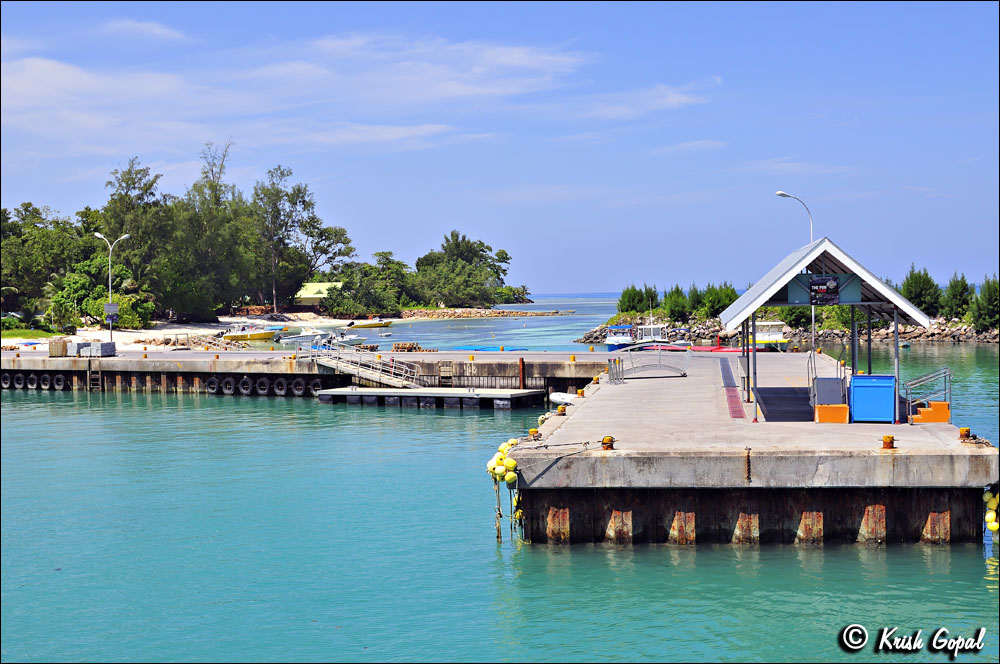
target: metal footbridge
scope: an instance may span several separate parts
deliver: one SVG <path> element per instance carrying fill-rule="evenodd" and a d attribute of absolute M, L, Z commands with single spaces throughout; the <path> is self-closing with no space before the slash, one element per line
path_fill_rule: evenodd
<path fill-rule="evenodd" d="M 397 359 L 392 357 L 385 359 L 379 354 L 367 351 L 359 351 L 351 346 L 337 343 L 326 345 L 301 344 L 296 347 L 296 360 L 309 360 L 340 373 L 351 375 L 379 386 L 399 388 L 417 388 L 422 387 L 415 381 L 419 370 L 416 364 Z"/>

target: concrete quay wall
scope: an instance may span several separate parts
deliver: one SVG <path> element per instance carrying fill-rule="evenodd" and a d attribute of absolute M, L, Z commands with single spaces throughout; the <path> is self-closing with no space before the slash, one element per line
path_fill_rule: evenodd
<path fill-rule="evenodd" d="M 983 541 L 983 507 L 981 488 L 863 488 L 765 489 L 534 489 L 521 492 L 525 539 L 534 543 L 613 543 L 617 544 L 664 543 L 683 545 L 714 543 L 751 544 L 939 543 Z"/>

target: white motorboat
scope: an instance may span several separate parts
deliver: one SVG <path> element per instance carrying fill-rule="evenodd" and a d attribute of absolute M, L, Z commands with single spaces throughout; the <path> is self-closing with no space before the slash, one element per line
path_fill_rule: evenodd
<path fill-rule="evenodd" d="M 279 334 L 274 337 L 274 341 L 286 344 L 292 344 L 303 343 L 311 341 L 317 337 L 322 337 L 325 333 L 315 328 L 306 326 L 301 328 L 298 334 Z"/>

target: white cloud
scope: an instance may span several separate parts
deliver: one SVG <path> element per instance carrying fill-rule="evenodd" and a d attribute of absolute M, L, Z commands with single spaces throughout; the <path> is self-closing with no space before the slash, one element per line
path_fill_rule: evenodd
<path fill-rule="evenodd" d="M 701 139 L 699 140 L 687 141 L 657 148 L 650 151 L 650 154 L 656 155 L 665 154 L 700 151 L 718 149 L 726 146 L 725 142 L 709 139 Z"/>
<path fill-rule="evenodd" d="M 5 35 L 0 35 L 0 57 L 6 58 L 22 54 L 26 52 L 41 50 L 44 46 L 43 41 Z"/>
<path fill-rule="evenodd" d="M 707 102 L 703 97 L 693 94 L 685 89 L 661 84 L 657 84 L 647 88 L 604 95 L 595 98 L 586 116 L 608 119 L 632 119 L 652 112 L 673 109 Z"/>
<path fill-rule="evenodd" d="M 779 157 L 751 162 L 747 164 L 747 169 L 756 172 L 778 174 L 792 174 L 813 175 L 845 173 L 851 170 L 849 167 L 816 163 L 794 161 L 792 157 Z"/>
<path fill-rule="evenodd" d="M 131 19 L 119 19 L 105 23 L 102 27 L 102 32 L 109 34 L 114 34 L 140 38 L 149 38 L 167 41 L 173 41 L 188 40 L 187 36 L 176 30 L 160 23 L 148 21 L 139 21 Z"/>

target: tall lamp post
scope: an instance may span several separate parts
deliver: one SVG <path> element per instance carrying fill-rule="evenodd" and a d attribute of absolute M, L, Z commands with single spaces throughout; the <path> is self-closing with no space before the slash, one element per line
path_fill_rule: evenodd
<path fill-rule="evenodd" d="M 130 234 L 125 234 L 112 243 L 102 234 L 99 232 L 95 232 L 94 235 L 99 238 L 104 240 L 108 244 L 109 250 L 109 264 L 108 303 L 111 304 L 112 282 L 112 274 L 111 259 L 114 247 L 121 241 L 130 237 Z M 113 343 L 113 323 L 111 318 L 108 319 L 110 339 Z M 106 315 L 110 316 L 113 315 L 109 313 Z"/>
<path fill-rule="evenodd" d="M 800 202 L 806 210 L 809 218 L 810 228 L 810 245 L 813 241 L 813 219 L 810 211 L 807 205 L 799 198 L 780 190 L 775 192 L 777 196 L 781 197 L 794 199 Z M 815 305 L 811 305 L 811 341 L 812 351 L 814 352 L 816 347 L 815 334 Z"/>

